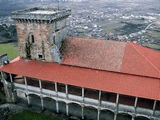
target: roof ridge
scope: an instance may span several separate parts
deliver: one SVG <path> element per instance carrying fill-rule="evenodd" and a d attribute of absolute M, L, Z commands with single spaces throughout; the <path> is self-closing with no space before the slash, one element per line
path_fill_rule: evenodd
<path fill-rule="evenodd" d="M 155 65 L 151 64 L 153 63 L 145 57 L 133 44 L 132 45 L 130 41 L 129 44 L 142 56 L 146 61 L 147 59 L 147 63 L 148 62 L 158 71 L 159 77 L 160 79 L 160 72 Z"/>

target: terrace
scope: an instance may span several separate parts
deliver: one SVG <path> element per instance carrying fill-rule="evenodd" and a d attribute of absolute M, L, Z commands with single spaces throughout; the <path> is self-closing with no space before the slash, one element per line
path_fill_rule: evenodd
<path fill-rule="evenodd" d="M 30 97 L 28 97 L 32 94 L 38 96 L 41 101 L 41 106 L 43 110 L 44 106 L 43 99 L 48 98 L 53 99 L 57 101 L 62 101 L 68 106 L 68 104 L 72 103 L 80 105 L 81 107 L 90 106 L 98 110 L 108 110 L 113 112 L 114 114 L 119 113 L 124 113 L 128 115 L 134 116 L 135 115 L 140 115 L 144 116 L 149 119 L 151 115 L 153 119 L 155 117 L 160 117 L 160 101 L 156 101 L 148 99 L 141 98 L 130 96 L 122 95 L 120 94 L 103 91 L 95 90 L 87 88 L 78 87 L 78 86 L 67 85 L 59 83 L 46 81 L 44 80 L 40 80 L 28 77 L 24 77 L 10 74 L 10 78 L 5 81 L 9 84 L 13 83 L 15 92 L 16 91 L 23 91 L 26 95 L 28 104 L 31 104 Z M 68 108 L 67 106 L 66 109 L 66 113 L 68 116 Z M 59 109 L 56 105 L 56 111 L 59 112 Z M 84 117 L 82 113 L 82 118 Z"/>

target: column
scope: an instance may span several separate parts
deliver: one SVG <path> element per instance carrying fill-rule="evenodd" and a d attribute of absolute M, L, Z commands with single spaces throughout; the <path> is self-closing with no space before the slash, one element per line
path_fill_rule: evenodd
<path fill-rule="evenodd" d="M 117 113 L 114 113 L 114 120 L 117 120 Z"/>
<path fill-rule="evenodd" d="M 84 88 L 82 88 L 82 97 L 84 103 Z"/>
<path fill-rule="evenodd" d="M 68 116 L 69 115 L 68 108 L 68 104 L 66 102 L 66 115 Z"/>
<path fill-rule="evenodd" d="M 134 106 L 135 114 L 136 114 L 137 103 L 138 101 L 138 97 L 136 97 L 135 100 Z"/>
<path fill-rule="evenodd" d="M 10 92 L 9 91 L 7 86 L 5 82 L 4 74 L 1 70 L 1 75 L 4 86 L 5 93 L 7 102 L 11 102 Z"/>
<path fill-rule="evenodd" d="M 116 100 L 116 104 L 118 104 L 119 100 L 119 94 L 117 94 Z"/>
<path fill-rule="evenodd" d="M 40 79 L 39 81 L 39 86 L 41 95 L 42 93 L 42 83 Z"/>
<path fill-rule="evenodd" d="M 65 87 L 66 91 L 66 98 L 68 98 L 68 85 L 66 83 Z"/>
<path fill-rule="evenodd" d="M 118 113 L 118 106 L 119 98 L 119 94 L 117 94 L 116 101 L 116 110 Z"/>
<path fill-rule="evenodd" d="M 154 117 L 156 105 L 157 101 L 155 99 L 153 106 L 153 114 L 152 114 Z"/>
<path fill-rule="evenodd" d="M 14 89 L 13 81 L 11 73 L 10 75 L 9 73 L 11 85 L 12 96 L 13 95 Z M 13 96 L 12 97 L 13 99 Z"/>
<path fill-rule="evenodd" d="M 10 74 L 9 73 L 10 78 L 10 82 L 13 83 L 12 75 Z"/>
<path fill-rule="evenodd" d="M 135 118 L 135 115 L 132 115 L 132 120 L 136 119 Z"/>
<path fill-rule="evenodd" d="M 44 109 L 44 105 L 43 100 L 43 96 L 42 95 L 40 96 L 41 100 L 41 105 L 43 111 Z"/>
<path fill-rule="evenodd" d="M 114 120 L 118 119 L 117 118 L 118 108 L 119 96 L 119 94 L 117 94 L 116 101 L 115 105 L 116 105 L 115 111 L 114 114 Z"/>
<path fill-rule="evenodd" d="M 99 89 L 99 93 L 98 104 L 98 109 L 97 120 L 99 120 L 100 115 L 100 111 L 101 101 L 101 91 Z"/>
<path fill-rule="evenodd" d="M 28 93 L 28 89 L 27 80 L 25 76 L 24 77 L 25 84 L 27 97 L 28 105 L 26 106 L 30 107 L 31 105 L 30 106 L 30 101 Z"/>
<path fill-rule="evenodd" d="M 56 101 L 56 110 L 58 114 L 59 112 L 59 108 L 58 101 Z"/>
<path fill-rule="evenodd" d="M 11 86 L 11 100 L 14 104 L 15 103 L 18 101 L 16 99 L 18 98 L 15 96 L 17 96 L 15 91 L 14 90 L 14 86 L 13 79 L 11 74 L 9 74 L 10 78 Z"/>
<path fill-rule="evenodd" d="M 27 93 L 27 97 L 28 105 L 26 106 L 31 107 L 30 102 L 29 95 Z"/>
<path fill-rule="evenodd" d="M 82 107 L 82 119 L 84 119 L 84 105 L 80 106 Z"/>
<path fill-rule="evenodd" d="M 99 97 L 98 102 L 99 100 L 99 107 L 101 104 L 101 91 L 99 89 Z"/>
<path fill-rule="evenodd" d="M 24 75 L 24 79 L 26 88 L 26 92 L 28 93 L 28 89 L 27 80 L 25 76 Z"/>
<path fill-rule="evenodd" d="M 57 86 L 57 82 L 55 82 L 55 88 L 56 94 L 58 97 L 58 91 Z"/>
<path fill-rule="evenodd" d="M 42 84 L 41 80 L 39 80 L 39 84 L 40 92 L 41 104 L 42 110 L 44 110 L 43 95 L 42 94 Z"/>
<path fill-rule="evenodd" d="M 98 111 L 97 120 L 99 120 L 100 114 L 100 109 L 98 107 Z"/>

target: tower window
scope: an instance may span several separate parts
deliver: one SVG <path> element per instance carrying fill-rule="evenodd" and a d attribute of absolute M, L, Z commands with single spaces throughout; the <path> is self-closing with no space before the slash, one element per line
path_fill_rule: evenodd
<path fill-rule="evenodd" d="M 43 57 L 40 53 L 38 56 L 39 59 L 42 59 Z"/>
<path fill-rule="evenodd" d="M 34 41 L 34 37 L 35 36 L 31 35 L 31 39 L 32 43 L 36 42 Z"/>

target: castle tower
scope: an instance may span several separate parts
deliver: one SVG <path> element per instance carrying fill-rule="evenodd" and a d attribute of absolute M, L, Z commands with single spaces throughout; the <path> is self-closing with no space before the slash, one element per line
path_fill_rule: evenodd
<path fill-rule="evenodd" d="M 62 59 L 61 55 L 59 51 L 63 42 L 66 38 L 67 34 L 66 27 L 66 21 L 67 17 L 71 14 L 71 10 L 61 9 L 60 10 L 51 8 L 36 8 L 38 7 L 24 10 L 16 11 L 12 13 L 12 17 L 15 21 L 17 30 L 19 47 L 20 57 L 28 59 L 41 60 L 49 62 L 56 62 L 61 63 Z"/>

